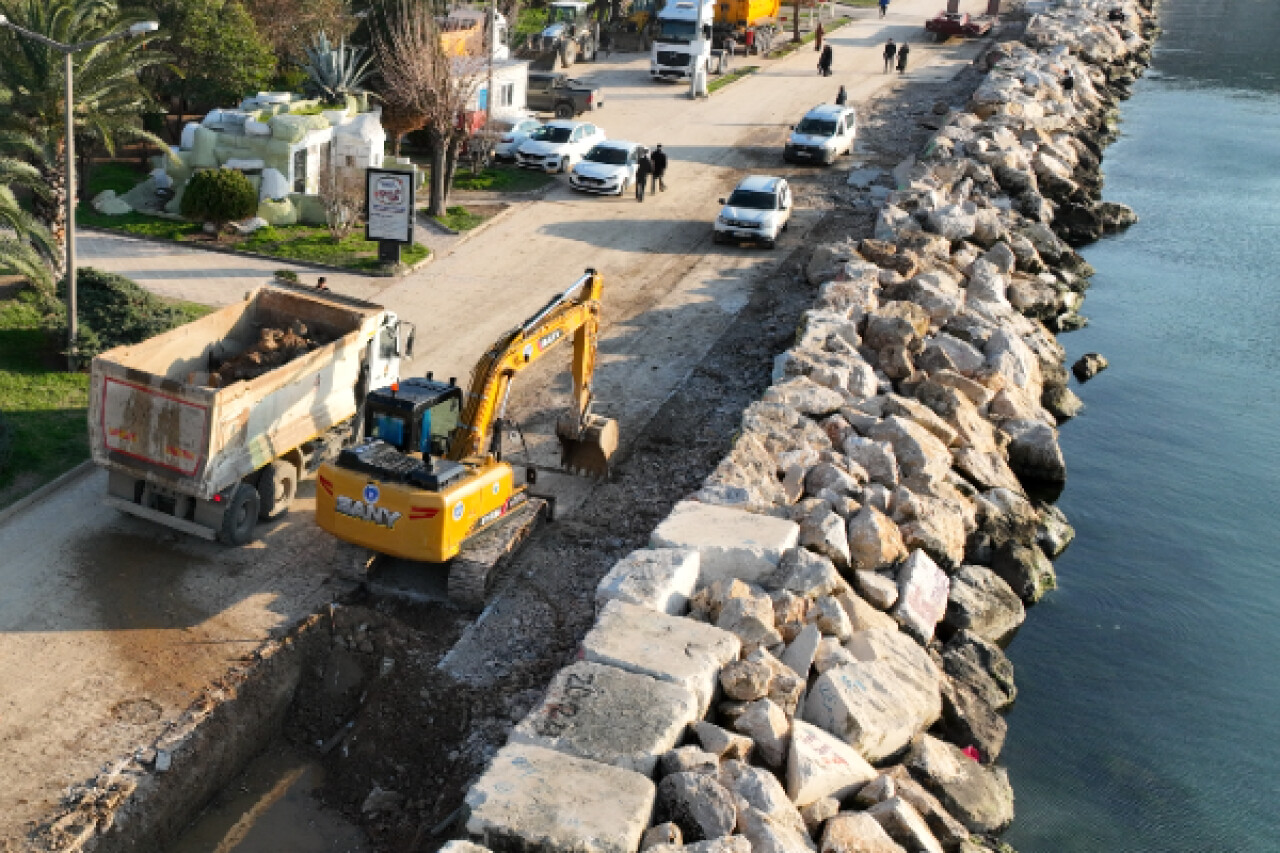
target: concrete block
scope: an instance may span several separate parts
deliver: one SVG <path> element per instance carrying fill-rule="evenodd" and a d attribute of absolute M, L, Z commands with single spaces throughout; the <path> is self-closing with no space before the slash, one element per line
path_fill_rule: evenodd
<path fill-rule="evenodd" d="M 602 664 L 580 661 L 560 670 L 551 682 L 542 704 L 534 708 L 512 731 L 509 742 L 532 744 L 653 776 L 659 756 L 677 746 L 688 726 L 699 719 L 697 697 L 686 687 Z"/>
<path fill-rule="evenodd" d="M 739 657 L 742 642 L 730 632 L 689 619 L 675 617 L 615 599 L 607 603 L 601 612 L 594 627 L 582 641 L 582 655 L 585 660 L 608 665 L 682 686 L 692 691 L 698 699 L 698 716 L 705 716 L 714 697 L 720 668 Z"/>
<path fill-rule="evenodd" d="M 497 753 L 487 770 L 466 794 L 465 803 L 471 812 L 466 825 L 467 832 L 490 848 L 523 853 L 634 853 L 648 825 L 655 799 L 655 787 L 650 779 L 638 773 L 527 744 L 508 744 Z"/>
<path fill-rule="evenodd" d="M 783 554 L 798 543 L 799 525 L 791 521 L 693 501 L 683 501 L 675 506 L 670 514 L 652 533 L 650 541 L 653 548 L 692 548 L 699 552 L 701 559 L 699 586 L 704 586 L 723 578 L 737 578 L 750 582 L 759 582 L 775 572 Z"/>
<path fill-rule="evenodd" d="M 793 725 L 786 775 L 786 787 L 788 795 L 797 806 L 802 807 L 826 797 L 841 799 L 851 796 L 877 776 L 877 771 L 851 746 L 815 726 L 796 719 Z"/>
<path fill-rule="evenodd" d="M 596 607 L 599 612 L 609 600 L 620 600 L 676 616 L 686 613 L 689 601 L 697 587 L 701 557 L 696 550 L 686 549 L 662 548 L 637 550 L 620 560 L 601 581 L 596 591 Z"/>

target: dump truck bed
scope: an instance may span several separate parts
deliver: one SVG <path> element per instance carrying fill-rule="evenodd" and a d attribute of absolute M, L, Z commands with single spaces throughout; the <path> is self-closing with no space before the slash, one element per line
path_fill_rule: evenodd
<path fill-rule="evenodd" d="M 252 292 L 246 300 L 139 344 L 115 348 L 95 358 L 91 367 L 89 432 L 93 459 L 97 464 L 205 501 L 267 463 L 352 417 L 356 413 L 355 389 L 366 344 L 379 332 L 385 312 L 379 306 L 294 288 L 267 286 Z M 251 348 L 264 328 L 305 330 L 323 343 L 253 378 L 214 388 L 212 374 L 217 365 Z"/>

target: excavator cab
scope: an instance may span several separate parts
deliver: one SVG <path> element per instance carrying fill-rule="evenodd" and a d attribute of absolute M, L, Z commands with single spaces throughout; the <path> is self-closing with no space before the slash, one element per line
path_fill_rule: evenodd
<path fill-rule="evenodd" d="M 365 437 L 385 442 L 404 454 L 420 454 L 424 459 L 446 456 L 454 430 L 458 427 L 462 406 L 462 389 L 455 384 L 447 384 L 428 378 L 411 378 L 388 387 L 370 392 L 366 397 L 364 415 Z"/>

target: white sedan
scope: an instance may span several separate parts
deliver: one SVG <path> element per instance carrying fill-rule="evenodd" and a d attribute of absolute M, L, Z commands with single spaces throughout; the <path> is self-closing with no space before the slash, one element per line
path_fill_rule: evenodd
<path fill-rule="evenodd" d="M 598 143 L 605 141 L 605 135 L 602 129 L 591 123 L 563 120 L 554 120 L 537 129 L 517 147 L 516 162 L 518 166 L 550 172 L 566 172 Z"/>
<path fill-rule="evenodd" d="M 508 160 L 514 159 L 519 145 L 525 141 L 542 124 L 537 118 L 530 116 L 503 116 L 493 118 L 491 130 L 496 138 L 494 149 L 495 156 L 501 159 Z"/>
<path fill-rule="evenodd" d="M 568 181 L 572 188 L 586 192 L 621 195 L 635 183 L 637 163 L 645 149 L 636 143 L 621 141 L 607 141 L 595 145 L 573 168 Z"/>

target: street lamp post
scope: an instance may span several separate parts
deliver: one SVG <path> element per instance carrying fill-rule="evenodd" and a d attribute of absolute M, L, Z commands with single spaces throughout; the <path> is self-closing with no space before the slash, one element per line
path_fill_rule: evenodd
<path fill-rule="evenodd" d="M 0 15 L 0 25 L 48 46 L 62 53 L 64 57 L 65 91 L 65 171 L 66 197 L 65 201 L 66 235 L 65 257 L 67 281 L 68 343 L 68 370 L 76 370 L 76 343 L 78 335 L 76 277 L 75 215 L 76 192 L 74 124 L 73 54 L 80 50 L 124 38 L 140 36 L 158 30 L 158 23 L 153 21 L 138 22 L 124 30 L 96 39 L 70 44 L 64 44 L 10 22 L 5 15 Z"/>

